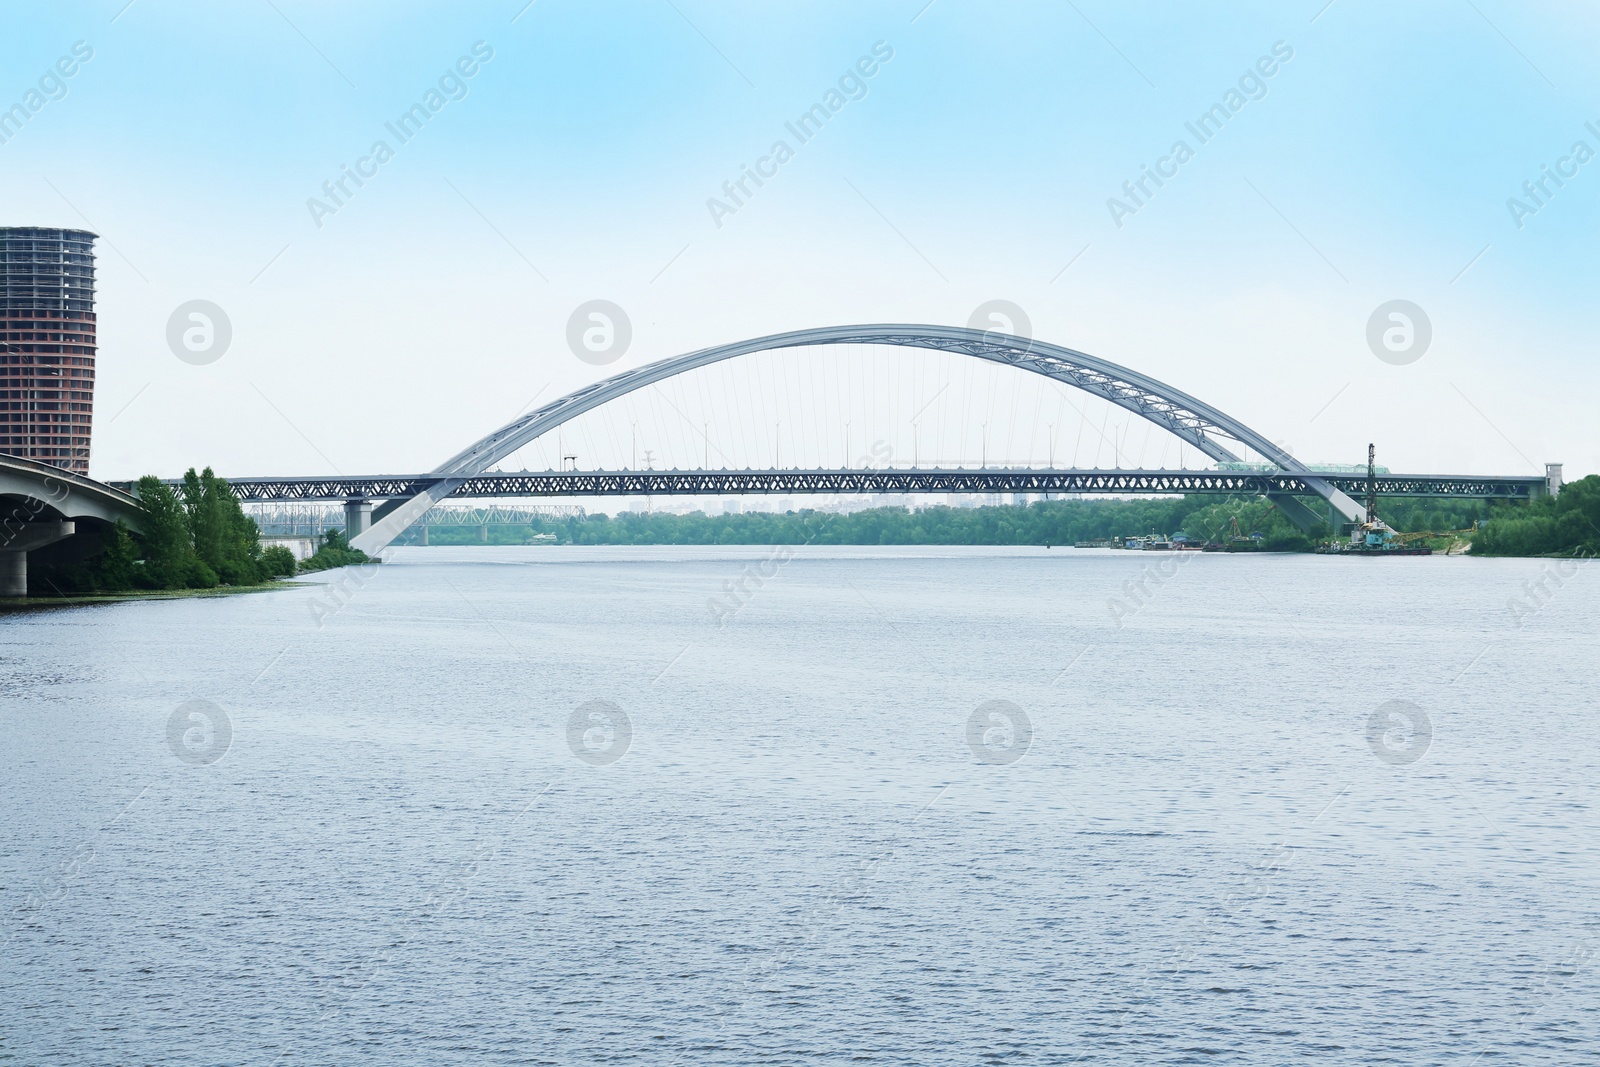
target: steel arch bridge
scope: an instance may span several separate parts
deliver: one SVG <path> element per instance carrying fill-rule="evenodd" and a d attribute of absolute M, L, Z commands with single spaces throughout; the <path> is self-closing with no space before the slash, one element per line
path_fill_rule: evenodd
<path fill-rule="evenodd" d="M 840 344 L 871 344 L 960 353 L 1036 373 L 1116 404 L 1180 438 L 1213 460 L 1229 463 L 1241 459 L 1233 448 L 1249 448 L 1297 480 L 1304 490 L 1321 497 L 1349 519 L 1360 520 L 1365 510 L 1324 475 L 1319 475 L 1259 433 L 1216 408 L 1154 378 L 1088 354 L 1026 337 L 962 327 L 906 324 L 873 324 L 828 327 L 785 332 L 706 348 L 629 370 L 575 391 L 514 420 L 456 454 L 427 475 L 408 480 L 403 492 L 373 512 L 371 526 L 350 538 L 353 546 L 372 553 L 386 546 L 436 504 L 530 442 L 583 413 L 655 383 L 704 366 L 759 352 Z M 1280 503 L 1310 513 L 1290 496 L 1278 496 Z"/>

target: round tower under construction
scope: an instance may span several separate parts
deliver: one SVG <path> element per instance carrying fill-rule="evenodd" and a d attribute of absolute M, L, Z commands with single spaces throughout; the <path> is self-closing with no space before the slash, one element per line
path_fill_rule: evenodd
<path fill-rule="evenodd" d="M 0 227 L 0 370 L 0 453 L 47 463 L 80 474 L 88 474 L 91 440 L 96 342 L 94 233 L 82 230 L 39 227 Z"/>

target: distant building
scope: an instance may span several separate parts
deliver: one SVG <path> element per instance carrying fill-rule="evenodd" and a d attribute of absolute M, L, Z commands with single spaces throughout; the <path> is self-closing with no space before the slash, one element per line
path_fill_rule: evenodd
<path fill-rule="evenodd" d="M 44 462 L 83 475 L 89 471 L 96 341 L 94 234 L 83 230 L 30 227 L 0 227 L 0 370 L 0 453 Z"/>

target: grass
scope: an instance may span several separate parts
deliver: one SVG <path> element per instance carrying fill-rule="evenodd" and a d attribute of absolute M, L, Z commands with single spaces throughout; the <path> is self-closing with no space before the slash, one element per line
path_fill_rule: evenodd
<path fill-rule="evenodd" d="M 32 596 L 25 598 L 0 598 L 0 612 L 9 613 L 42 608 L 116 603 L 146 600 L 164 600 L 213 597 L 266 592 L 276 590 L 310 586 L 316 583 L 274 580 L 264 583 L 247 586 L 222 586 L 206 589 L 130 591 L 114 593 L 49 596 Z"/>

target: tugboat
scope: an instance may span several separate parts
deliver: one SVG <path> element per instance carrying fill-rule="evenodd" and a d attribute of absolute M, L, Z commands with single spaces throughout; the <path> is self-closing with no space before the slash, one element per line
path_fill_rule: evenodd
<path fill-rule="evenodd" d="M 1375 446 L 1369 443 L 1365 521 L 1350 524 L 1349 541 L 1324 543 L 1315 550 L 1320 553 L 1331 554 L 1424 556 L 1433 554 L 1432 548 L 1421 546 L 1411 546 L 1378 516 L 1375 465 Z"/>

